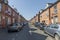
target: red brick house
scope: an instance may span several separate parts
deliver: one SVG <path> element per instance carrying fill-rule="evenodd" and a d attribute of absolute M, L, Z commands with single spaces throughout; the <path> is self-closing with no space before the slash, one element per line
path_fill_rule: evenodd
<path fill-rule="evenodd" d="M 19 14 L 15 9 L 11 8 L 8 4 L 8 0 L 0 0 L 0 27 L 5 28 L 7 24 L 8 25 L 16 22 L 18 22 L 18 18 Z"/>

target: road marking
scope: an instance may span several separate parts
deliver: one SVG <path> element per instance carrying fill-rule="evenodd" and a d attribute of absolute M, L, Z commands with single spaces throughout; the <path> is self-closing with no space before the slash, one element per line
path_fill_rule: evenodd
<path fill-rule="evenodd" d="M 29 33 L 32 35 L 32 31 L 30 29 Z"/>

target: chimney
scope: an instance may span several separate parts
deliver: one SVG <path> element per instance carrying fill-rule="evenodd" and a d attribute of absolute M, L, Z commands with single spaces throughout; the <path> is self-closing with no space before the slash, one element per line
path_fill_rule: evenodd
<path fill-rule="evenodd" d="M 40 14 L 43 10 L 42 8 L 40 11 Z"/>
<path fill-rule="evenodd" d="M 45 8 L 46 8 L 52 5 L 54 3 L 47 3 Z"/>

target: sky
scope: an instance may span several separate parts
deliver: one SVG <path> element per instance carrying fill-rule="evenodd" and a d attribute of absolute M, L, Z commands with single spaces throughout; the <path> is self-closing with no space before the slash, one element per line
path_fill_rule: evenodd
<path fill-rule="evenodd" d="M 13 5 L 15 9 L 16 7 L 19 13 L 20 14 L 25 18 L 28 20 L 29 20 L 35 16 L 37 13 L 38 15 L 38 13 L 40 10 L 45 8 L 47 3 L 53 3 L 57 1 L 58 0 L 9 0 L 9 4 L 13 9 Z"/>

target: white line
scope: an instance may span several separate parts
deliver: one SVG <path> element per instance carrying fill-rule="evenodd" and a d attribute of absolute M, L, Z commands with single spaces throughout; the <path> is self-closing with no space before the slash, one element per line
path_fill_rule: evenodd
<path fill-rule="evenodd" d="M 32 31 L 30 29 L 29 33 L 32 35 Z"/>

